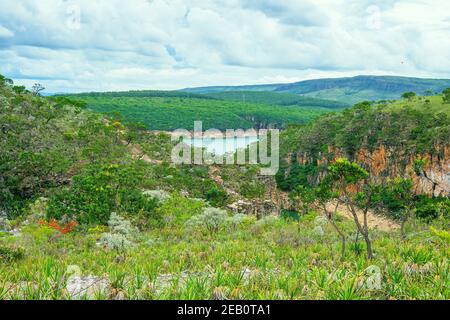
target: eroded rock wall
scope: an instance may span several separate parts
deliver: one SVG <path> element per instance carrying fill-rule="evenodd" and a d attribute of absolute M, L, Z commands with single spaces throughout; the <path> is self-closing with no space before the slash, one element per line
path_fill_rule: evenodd
<path fill-rule="evenodd" d="M 340 150 L 331 146 L 328 147 L 328 155 L 320 156 L 318 160 L 314 160 L 307 154 L 297 154 L 294 160 L 292 155 L 287 158 L 288 164 L 296 161 L 297 163 L 304 164 L 316 161 L 318 166 L 323 166 L 330 162 L 330 159 L 335 159 L 345 157 L 356 162 L 369 171 L 373 183 L 382 183 L 391 178 L 404 177 L 412 179 L 414 183 L 414 187 L 417 194 L 426 194 L 432 196 L 450 196 L 450 145 L 442 146 L 436 146 L 433 154 L 428 153 L 423 155 L 408 155 L 404 153 L 389 149 L 382 145 L 373 151 L 362 149 L 357 152 L 355 156 L 351 157 L 345 154 Z M 417 160 L 425 160 L 423 165 L 418 171 L 417 164 Z"/>

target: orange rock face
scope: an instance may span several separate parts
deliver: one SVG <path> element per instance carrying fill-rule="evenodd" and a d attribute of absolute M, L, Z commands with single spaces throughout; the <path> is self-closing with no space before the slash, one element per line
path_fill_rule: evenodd
<path fill-rule="evenodd" d="M 416 194 L 425 194 L 431 196 L 450 196 L 450 145 L 443 146 L 436 146 L 436 150 L 435 155 L 427 154 L 414 156 L 410 156 L 387 149 L 383 144 L 375 150 L 371 152 L 366 149 L 362 149 L 357 152 L 354 158 L 349 160 L 355 161 L 369 171 L 372 182 L 377 183 L 382 183 L 390 178 L 403 177 L 409 178 L 413 180 Z M 346 157 L 341 150 L 329 146 L 328 151 L 334 159 Z M 425 164 L 418 173 L 416 172 L 415 163 L 417 159 L 421 160 L 425 160 Z M 308 155 L 297 155 L 297 162 L 303 164 L 308 163 Z M 317 162 L 318 167 L 327 163 L 326 157 L 322 156 Z"/>

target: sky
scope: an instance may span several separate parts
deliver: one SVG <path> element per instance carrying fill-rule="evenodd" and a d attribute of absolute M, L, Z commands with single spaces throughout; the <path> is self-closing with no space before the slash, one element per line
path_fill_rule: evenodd
<path fill-rule="evenodd" d="M 217 0 L 2 0 L 0 7 L 0 73 L 29 88 L 36 82 L 43 84 L 48 92 L 111 91 L 137 89 L 159 89 L 170 90 L 198 86 L 285 83 L 317 78 L 353 76 L 362 74 L 412 76 L 431 78 L 450 78 L 450 1 L 428 0 Z"/>

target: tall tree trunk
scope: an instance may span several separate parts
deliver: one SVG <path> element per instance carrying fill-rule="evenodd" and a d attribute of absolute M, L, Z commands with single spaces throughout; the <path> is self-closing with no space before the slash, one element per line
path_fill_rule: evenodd
<path fill-rule="evenodd" d="M 372 260 L 374 258 L 373 255 L 372 246 L 371 241 L 368 234 L 364 233 L 366 234 L 363 234 L 364 239 L 366 244 L 367 250 L 367 255 L 369 260 Z"/>
<path fill-rule="evenodd" d="M 364 212 L 364 233 L 363 235 L 366 243 L 368 259 L 373 259 L 373 254 L 371 241 L 369 236 L 369 232 L 367 220 L 368 208 L 366 208 Z"/>
<path fill-rule="evenodd" d="M 341 239 L 342 244 L 341 253 L 341 260 L 344 260 L 345 256 L 346 246 L 346 237 L 344 233 L 338 226 L 333 219 L 335 215 L 336 216 L 339 205 L 339 201 L 338 201 L 335 206 L 334 213 L 330 213 L 327 209 L 325 204 L 323 205 L 323 209 L 326 215 L 327 219 L 336 231 L 340 237 Z"/>
<path fill-rule="evenodd" d="M 366 244 L 367 252 L 367 256 L 369 260 L 373 259 L 373 253 L 372 248 L 371 241 L 369 237 L 369 232 L 367 224 L 367 214 L 368 210 L 367 208 L 364 212 L 364 226 L 361 226 L 361 224 L 358 218 L 357 212 L 355 207 L 348 194 L 344 193 L 345 197 L 345 201 L 352 214 L 353 218 L 358 230 L 362 234 Z"/>
<path fill-rule="evenodd" d="M 346 239 L 345 235 L 336 224 L 332 219 L 328 219 L 333 227 L 339 235 L 341 238 L 342 243 L 341 256 L 341 260 L 344 260 L 345 256 L 346 246 Z"/>

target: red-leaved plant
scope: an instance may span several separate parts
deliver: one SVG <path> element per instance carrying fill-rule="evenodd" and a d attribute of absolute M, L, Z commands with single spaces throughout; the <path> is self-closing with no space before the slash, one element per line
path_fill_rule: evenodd
<path fill-rule="evenodd" d="M 78 224 L 76 221 L 72 221 L 64 225 L 60 225 L 55 219 L 53 219 L 49 222 L 42 220 L 39 221 L 39 224 L 43 226 L 46 226 L 52 229 L 56 230 L 62 234 L 67 234 L 73 231 Z"/>

